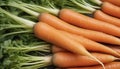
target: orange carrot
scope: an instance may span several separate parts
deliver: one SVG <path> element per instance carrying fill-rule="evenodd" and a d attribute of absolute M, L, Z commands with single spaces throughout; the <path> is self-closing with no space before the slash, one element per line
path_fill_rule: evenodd
<path fill-rule="evenodd" d="M 106 45 L 115 51 L 119 53 L 120 53 L 120 46 L 114 45 Z"/>
<path fill-rule="evenodd" d="M 120 53 L 120 48 L 111 47 L 111 49 L 112 49 L 117 52 Z"/>
<path fill-rule="evenodd" d="M 64 31 L 59 31 L 63 34 L 64 34 L 70 38 L 77 41 L 84 46 L 87 50 L 92 51 L 106 53 L 111 54 L 115 56 L 120 57 L 120 54 L 108 47 L 104 45 L 91 40 L 84 37 L 73 34 L 68 33 Z"/>
<path fill-rule="evenodd" d="M 120 1 L 118 0 L 100 0 L 104 2 L 109 2 L 115 5 L 120 6 Z"/>
<path fill-rule="evenodd" d="M 82 45 L 78 42 L 77 42 L 74 40 L 73 40 L 65 35 L 61 33 L 53 27 L 45 23 L 41 22 L 37 23 L 34 27 L 34 32 L 37 37 L 51 43 L 55 45 L 61 46 L 60 47 L 72 52 L 77 54 L 82 55 L 88 56 L 92 58 L 102 65 L 103 68 L 105 69 L 103 63 L 96 58 L 92 55 L 85 49 L 83 45 Z"/>
<path fill-rule="evenodd" d="M 65 52 L 69 51 L 67 50 L 55 45 L 53 45 L 52 48 L 52 53 Z"/>
<path fill-rule="evenodd" d="M 120 18 L 120 7 L 117 6 L 107 2 L 103 2 L 102 7 L 101 5 L 101 10 L 106 13 L 112 16 Z"/>
<path fill-rule="evenodd" d="M 105 68 L 108 69 L 120 69 L 120 62 L 113 62 L 105 64 Z M 99 66 L 94 66 L 86 67 L 82 67 L 70 68 L 58 68 L 61 69 L 102 69 L 102 67 L 98 65 Z"/>
<path fill-rule="evenodd" d="M 93 17 L 94 15 L 94 18 L 102 21 L 107 22 L 109 23 L 117 26 L 120 27 L 120 19 L 116 18 L 106 14 L 99 10 L 98 10 L 94 13 Z"/>
<path fill-rule="evenodd" d="M 85 66 L 98 65 L 98 63 L 92 59 L 86 56 L 75 55 L 75 54 L 68 52 L 58 52 L 60 53 L 55 53 L 53 57 L 53 64 L 58 67 L 72 67 L 81 66 Z M 102 62 L 105 63 L 109 63 L 113 61 L 117 60 L 119 59 L 115 57 L 110 55 L 99 53 L 90 53 Z"/>
<path fill-rule="evenodd" d="M 93 18 L 86 16 L 82 14 L 80 14 L 74 11 L 67 9 L 62 9 L 59 14 L 59 17 L 63 20 L 71 24 L 84 28 L 94 30 L 103 32 L 109 34 L 120 37 L 120 28 L 114 25 L 110 24 L 107 23 L 99 20 L 97 20 Z"/>
<path fill-rule="evenodd" d="M 83 36 L 92 40 L 105 43 L 115 44 L 120 45 L 120 39 L 117 38 L 113 36 L 105 34 L 105 33 L 94 31 L 81 28 L 76 27 L 76 26 L 71 25 L 67 23 L 52 15 L 47 13 L 42 13 L 39 18 L 40 21 L 45 22 L 50 25 L 57 29 L 66 31 L 72 33 Z"/>

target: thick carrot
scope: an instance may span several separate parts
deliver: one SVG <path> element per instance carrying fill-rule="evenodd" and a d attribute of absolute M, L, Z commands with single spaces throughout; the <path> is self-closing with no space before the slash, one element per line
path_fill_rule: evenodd
<path fill-rule="evenodd" d="M 77 54 L 82 55 L 88 56 L 92 58 L 102 65 L 104 69 L 105 69 L 103 63 L 96 58 L 92 55 L 85 49 L 83 45 L 82 45 L 78 42 L 77 42 L 74 40 L 73 40 L 65 35 L 61 33 L 53 27 L 45 23 L 41 22 L 37 23 L 34 27 L 34 32 L 37 37 L 51 43 L 55 45 L 61 46 L 60 47 L 72 52 Z"/>
<path fill-rule="evenodd" d="M 105 34 L 105 33 L 94 31 L 81 28 L 79 28 L 75 26 L 71 25 L 67 23 L 52 15 L 47 13 L 43 13 L 39 16 L 39 20 L 43 22 L 45 22 L 50 25 L 57 29 L 66 31 L 72 33 L 83 36 L 92 40 L 105 43 L 115 44 L 120 45 L 120 39 L 117 38 L 113 36 Z"/>
<path fill-rule="evenodd" d="M 76 12 L 69 9 L 62 9 L 59 14 L 59 17 L 63 20 L 71 24 L 84 28 L 94 30 L 103 32 L 109 34 L 120 37 L 120 28 L 114 25 L 110 24 L 107 23 L 102 21 L 98 20 L 95 19 L 84 15 Z"/>
<path fill-rule="evenodd" d="M 101 5 L 101 10 L 106 13 L 112 16 L 120 18 L 120 7 L 117 6 L 107 2 L 103 2 L 102 7 Z"/>
<path fill-rule="evenodd" d="M 60 53 L 55 53 L 53 57 L 53 64 L 58 67 L 72 67 L 81 66 L 85 66 L 98 65 L 98 63 L 92 59 L 86 56 L 75 55 L 75 54 L 68 52 L 58 52 Z M 102 62 L 105 63 L 109 63 L 118 59 L 118 58 L 115 57 L 110 55 L 99 53 L 90 53 Z"/>
<path fill-rule="evenodd" d="M 108 47 L 104 45 L 91 40 L 84 37 L 73 34 L 63 31 L 59 31 L 63 34 L 64 34 L 70 38 L 77 41 L 84 46 L 87 50 L 92 51 L 98 52 L 107 53 L 115 56 L 120 57 L 120 54 Z"/>
<path fill-rule="evenodd" d="M 120 62 L 113 62 L 105 64 L 105 68 L 108 69 L 120 69 Z M 92 66 L 88 67 L 82 67 L 70 68 L 58 68 L 61 69 L 102 69 L 102 67 L 100 66 Z"/>
<path fill-rule="evenodd" d="M 120 6 L 120 1 L 118 0 L 100 0 L 104 2 L 109 2 L 115 5 Z"/>
<path fill-rule="evenodd" d="M 93 17 L 94 15 L 94 18 L 102 21 L 107 22 L 109 23 L 117 26 L 120 27 L 120 19 L 117 18 L 106 14 L 99 10 L 98 10 L 94 13 Z"/>

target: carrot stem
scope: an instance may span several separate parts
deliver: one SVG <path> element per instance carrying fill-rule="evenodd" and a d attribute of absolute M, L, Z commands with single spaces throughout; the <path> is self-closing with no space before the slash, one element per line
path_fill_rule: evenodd
<path fill-rule="evenodd" d="M 0 39 L 4 38 L 8 36 L 18 34 L 27 33 L 31 33 L 33 31 L 29 30 L 24 30 L 26 31 L 21 31 L 15 32 L 7 33 L 1 36 Z"/>
<path fill-rule="evenodd" d="M 91 5 L 90 3 L 86 2 L 86 0 L 81 0 L 84 5 L 94 8 L 99 9 L 101 8 L 98 6 Z"/>
<path fill-rule="evenodd" d="M 101 5 L 103 3 L 99 0 L 89 0 L 92 2 L 98 5 Z"/>
<path fill-rule="evenodd" d="M 75 0 L 69 0 L 78 6 L 90 11 L 91 13 L 95 11 L 97 9 L 92 8 L 87 6 L 87 7 L 84 5 L 79 3 Z"/>
<path fill-rule="evenodd" d="M 0 12 L 5 14 L 10 17 L 17 22 L 22 25 L 25 25 L 26 27 L 27 28 L 31 28 L 29 29 L 33 28 L 34 24 L 35 26 L 35 22 L 25 19 L 21 18 L 17 16 L 13 15 L 6 11 L 1 8 L 0 7 Z"/>

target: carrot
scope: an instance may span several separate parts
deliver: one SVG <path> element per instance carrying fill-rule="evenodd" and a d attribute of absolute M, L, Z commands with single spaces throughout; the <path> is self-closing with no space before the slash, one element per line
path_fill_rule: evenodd
<path fill-rule="evenodd" d="M 89 29 L 97 30 L 100 31 L 112 34 L 118 36 L 120 36 L 120 34 L 118 30 L 120 29 L 115 27 L 117 26 L 114 26 L 110 24 L 104 24 L 104 22 L 97 21 L 97 25 L 96 22 L 96 20 L 85 16 L 80 15 L 83 17 L 79 18 L 81 17 L 77 18 L 78 20 L 80 18 L 81 23 L 80 26 L 82 26 L 86 28 L 87 27 Z M 36 16 L 36 17 L 40 14 L 35 12 L 34 11 L 36 11 L 38 11 L 36 12 L 41 11 L 39 12 L 43 11 L 55 14 L 56 15 L 58 15 L 59 12 L 61 14 L 59 15 L 60 17 L 62 12 L 60 12 L 64 10 L 65 9 L 61 10 L 54 8 L 55 9 L 50 8 L 46 8 L 41 6 L 35 5 L 28 5 L 27 3 L 27 6 L 24 2 L 24 6 L 22 5 L 21 5 L 24 9 L 21 10 L 25 10 L 24 11 L 28 10 L 28 8 L 34 10 L 33 12 L 32 10 L 31 12 L 37 13 L 33 15 Z M 52 5 L 49 7 L 53 6 L 53 7 L 55 6 L 51 4 L 51 1 L 48 1 L 48 4 Z M 69 18 L 75 16 L 73 14 L 72 16 L 70 15 L 70 17 L 69 16 L 69 15 L 67 15 Z M 27 8 L 26 10 L 24 7 L 28 7 Z M 71 0 L 73 2 L 76 0 Z M 19 9 L 21 9 L 21 8 L 19 6 Z M 87 9 L 89 8 L 85 9 L 85 10 L 89 10 Z M 30 9 L 29 11 L 29 15 L 30 13 Z M 67 19 L 67 18 L 68 17 L 64 18 Z M 87 17 L 88 20 L 86 20 Z M 75 22 L 74 20 L 73 24 Z M 55 10 L 57 11 L 52 11 Z M 79 2 L 81 2 L 80 0 Z M 78 2 L 77 4 L 79 4 Z M 18 3 L 17 5 L 19 5 Z M 85 5 L 81 5 L 83 6 Z M 85 7 L 81 7 L 83 8 Z M 39 8 L 40 10 L 38 10 Z M 94 9 L 93 11 L 95 11 Z M 74 19 L 76 19 L 75 17 Z M 77 19 L 76 21 L 78 21 Z M 83 20 L 83 24 L 82 22 Z M 34 14 L 31 14 L 32 15 Z M 86 18 L 83 18 L 84 17 Z M 96 26 L 98 27 L 95 27 Z"/>
<path fill-rule="evenodd" d="M 55 53 L 53 57 L 53 64 L 58 67 L 72 67 L 81 66 L 85 66 L 98 65 L 98 63 L 92 59 L 86 56 L 76 55 L 72 53 L 68 52 L 58 52 L 60 53 Z M 109 63 L 113 61 L 117 60 L 119 59 L 115 57 L 110 55 L 99 53 L 90 53 L 102 62 L 105 63 Z"/>
<path fill-rule="evenodd" d="M 52 53 L 64 52 L 67 52 L 68 50 L 58 47 L 60 46 L 53 45 L 52 48 Z"/>
<path fill-rule="evenodd" d="M 89 1 L 92 1 L 90 3 L 92 2 L 99 5 L 99 6 L 95 6 L 95 5 L 93 5 L 91 6 L 91 4 L 90 5 L 88 1 L 85 1 L 85 0 L 80 0 L 79 2 L 78 0 L 71 0 L 71 1 L 75 5 L 79 7 L 85 8 L 83 8 L 90 11 L 90 14 L 93 14 L 93 16 L 97 16 L 99 19 L 102 19 L 104 21 L 104 20 L 107 21 L 111 23 L 109 20 L 113 20 L 112 22 L 112 24 L 115 24 L 116 25 L 116 23 L 113 23 L 113 22 L 117 22 L 118 24 L 119 20 L 116 18 L 115 17 L 111 17 L 111 16 L 108 15 L 107 17 L 105 14 L 103 15 L 103 14 L 98 14 L 101 13 L 99 12 L 100 10 L 98 11 L 95 8 L 99 8 L 99 9 L 102 9 L 103 12 L 105 11 L 105 13 L 110 13 L 110 15 L 113 15 L 113 16 L 120 16 L 119 14 L 120 14 L 120 7 L 117 7 L 118 6 L 112 5 L 111 3 L 108 3 L 108 2 L 102 2 L 100 0 L 89 0 Z M 79 8 L 76 8 L 77 10 L 79 10 Z M 102 18 L 101 18 L 102 15 Z M 81 26 L 81 25 L 78 25 Z M 119 13 L 117 14 L 117 13 Z M 108 16 L 110 16 L 108 17 Z M 112 18 L 114 18 L 112 19 Z M 116 19 L 114 20 L 114 19 Z M 72 6 L 72 5 L 71 5 Z M 102 7 L 101 6 L 102 6 Z M 86 18 L 85 18 L 86 19 Z M 83 21 L 84 22 L 84 21 Z M 79 22 L 80 23 L 80 22 Z M 119 26 L 119 25 L 118 26 Z M 86 28 L 86 27 L 85 28 Z"/>
<path fill-rule="evenodd" d="M 64 31 L 59 31 L 63 34 L 64 34 L 70 38 L 77 41 L 84 46 L 87 50 L 92 51 L 106 53 L 111 54 L 115 56 L 120 57 L 120 54 L 108 47 L 104 45 L 91 40 L 84 37 L 73 34 L 68 33 Z"/>
<path fill-rule="evenodd" d="M 34 32 L 37 37 L 51 43 L 55 45 L 61 46 L 60 47 L 72 52 L 77 54 L 82 55 L 88 56 L 92 58 L 102 65 L 104 69 L 105 69 L 103 63 L 89 53 L 84 47 L 84 46 L 79 43 L 75 41 L 63 34 L 62 34 L 57 30 L 53 27 L 45 23 L 41 22 L 37 23 L 34 27 Z"/>
<path fill-rule="evenodd" d="M 120 62 L 111 62 L 113 63 L 109 63 L 105 64 L 105 68 L 108 69 L 120 69 Z M 99 66 L 94 66 L 86 67 L 82 67 L 70 68 L 59 68 L 62 69 L 102 69 L 102 67 L 98 65 Z"/>
<path fill-rule="evenodd" d="M 100 0 L 104 2 L 109 2 L 115 5 L 120 6 L 120 1 L 118 0 Z"/>
<path fill-rule="evenodd" d="M 110 23 L 111 24 L 115 25 L 119 27 L 120 27 L 120 19 L 116 18 L 106 14 L 99 10 L 98 10 L 93 14 L 95 15 L 93 15 L 95 19 L 99 20 Z"/>
<path fill-rule="evenodd" d="M 120 53 L 120 46 L 114 45 L 106 45 L 115 51 L 119 53 Z"/>
<path fill-rule="evenodd" d="M 105 22 L 94 19 L 87 16 L 83 15 L 71 10 L 67 9 L 62 9 L 59 14 L 59 17 L 63 20 L 71 24 L 84 28 L 94 30 L 103 32 L 109 34 L 120 37 L 120 28 L 111 24 L 109 24 Z"/>
<path fill-rule="evenodd" d="M 57 46 L 53 45 L 52 48 L 52 53 L 65 52 L 70 52 L 68 50 L 61 48 Z M 113 45 L 110 46 L 106 45 L 107 46 L 113 50 L 120 54 L 120 47 L 117 46 L 117 47 Z"/>
<path fill-rule="evenodd" d="M 52 15 L 47 13 L 43 13 L 39 16 L 39 20 L 43 22 L 45 22 L 50 25 L 57 29 L 66 31 L 72 33 L 83 36 L 92 40 L 105 43 L 115 44 L 120 45 L 120 39 L 117 38 L 113 36 L 105 34 L 105 33 L 94 31 L 81 28 L 79 28 L 75 26 L 71 25 L 67 23 Z"/>
<path fill-rule="evenodd" d="M 117 52 L 120 53 L 120 48 L 111 47 L 111 49 L 112 49 Z"/>
<path fill-rule="evenodd" d="M 105 13 L 115 17 L 120 18 L 120 7 L 115 5 L 111 3 L 106 1 L 102 2 L 99 0 L 89 0 L 99 5 L 99 8 L 101 5 L 101 8 L 100 9 Z M 120 1 L 117 0 L 112 2 L 116 3 L 119 3 L 120 6 Z M 92 12 L 95 11 L 94 9 Z M 113 0 L 110 0 L 111 1 Z M 119 2 L 117 2 L 117 1 L 118 1 Z M 89 6 L 88 5 L 88 7 L 89 7 Z M 108 1 L 109 1 L 109 0 L 108 0 Z"/>
<path fill-rule="evenodd" d="M 112 16 L 120 18 L 120 7 L 117 6 L 107 2 L 103 2 L 102 7 L 101 5 L 101 10 L 106 13 Z"/>

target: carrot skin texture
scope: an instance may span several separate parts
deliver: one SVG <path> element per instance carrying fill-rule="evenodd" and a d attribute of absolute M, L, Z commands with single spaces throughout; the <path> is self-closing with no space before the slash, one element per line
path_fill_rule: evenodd
<path fill-rule="evenodd" d="M 95 30 L 98 31 L 106 33 L 112 35 L 120 37 L 120 28 L 114 25 L 110 24 L 107 23 L 93 18 L 89 17 L 74 11 L 69 9 L 62 9 L 59 14 L 59 17 L 63 20 L 69 23 L 77 26 L 80 27 L 87 29 Z"/>
<path fill-rule="evenodd" d="M 115 5 L 120 6 L 120 1 L 118 0 L 100 0 L 104 2 L 109 2 Z"/>
<path fill-rule="evenodd" d="M 113 62 L 105 64 L 105 68 L 108 69 L 120 69 L 120 62 Z M 104 69 L 102 67 L 98 65 L 98 66 L 85 67 L 81 67 L 71 68 L 59 68 L 62 69 Z"/>
<path fill-rule="evenodd" d="M 58 47 L 60 46 L 53 45 L 52 48 L 52 53 L 64 52 L 67 52 L 68 50 Z"/>
<path fill-rule="evenodd" d="M 59 53 L 55 53 L 53 57 L 53 64 L 58 67 L 71 67 L 84 66 L 98 65 L 98 63 L 92 59 L 86 56 L 76 55 L 72 53 L 68 52 L 57 52 Z M 109 63 L 115 60 L 116 58 L 113 56 L 105 54 L 99 53 L 90 53 L 102 62 L 105 63 Z"/>
<path fill-rule="evenodd" d="M 106 45 L 109 47 L 120 54 L 120 46 L 116 45 Z"/>
<path fill-rule="evenodd" d="M 103 12 L 99 10 L 97 10 L 94 14 L 94 18 L 98 20 L 99 20 L 112 24 L 117 26 L 120 27 L 120 19 L 117 18 L 106 14 Z"/>
<path fill-rule="evenodd" d="M 63 34 L 64 34 L 70 38 L 78 42 L 84 46 L 87 50 L 96 52 L 100 52 L 109 54 L 113 55 L 117 57 L 120 57 L 120 54 L 108 47 L 104 45 L 91 40 L 84 37 L 73 34 L 63 31 L 59 31 Z"/>
<path fill-rule="evenodd" d="M 52 15 L 47 13 L 43 13 L 39 16 L 39 20 L 43 22 L 45 22 L 50 25 L 57 29 L 66 31 L 72 33 L 83 36 L 89 39 L 99 42 L 108 43 L 120 45 L 120 39 L 117 38 L 113 36 L 100 32 L 89 30 L 77 27 L 67 23 Z"/>
<path fill-rule="evenodd" d="M 36 36 L 37 37 L 41 39 L 51 43 L 55 45 L 60 46 L 60 47 L 72 52 L 81 55 L 79 54 L 83 55 L 87 55 L 85 54 L 89 55 L 89 52 L 83 47 L 84 46 L 79 43 L 73 40 L 72 40 L 66 36 L 62 34 L 57 30 L 51 26 L 45 23 L 41 22 L 40 22 L 38 23 L 34 26 L 34 32 Z"/>
<path fill-rule="evenodd" d="M 120 18 L 120 7 L 117 6 L 107 2 L 103 2 L 102 7 L 101 5 L 101 10 L 105 13 L 115 17 Z"/>

